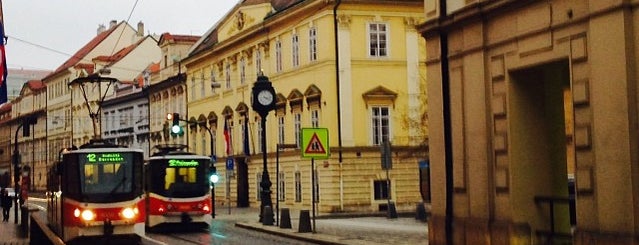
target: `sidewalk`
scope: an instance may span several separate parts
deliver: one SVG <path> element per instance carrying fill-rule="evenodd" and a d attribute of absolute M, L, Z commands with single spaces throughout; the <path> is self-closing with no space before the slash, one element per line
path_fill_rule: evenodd
<path fill-rule="evenodd" d="M 0 237 L 0 244 L 5 245 L 29 245 L 29 238 L 22 238 L 20 232 L 20 228 L 19 224 L 14 224 L 15 212 L 13 206 L 10 211 L 10 216 L 8 222 L 0 222 L 0 234 L 2 234 Z M 20 219 L 20 211 L 18 214 L 18 219 Z"/>
<path fill-rule="evenodd" d="M 216 219 L 234 220 L 237 227 L 263 232 L 318 244 L 342 244 L 346 245 L 383 244 L 428 244 L 428 232 L 427 223 L 416 220 L 413 215 L 407 214 L 395 219 L 389 219 L 382 213 L 365 215 L 359 214 L 317 214 L 315 221 L 316 225 L 315 232 L 298 232 L 300 210 L 290 210 L 292 228 L 280 228 L 276 223 L 272 226 L 262 224 L 258 222 L 259 216 L 259 208 L 232 208 L 229 216 L 227 208 L 217 208 Z M 311 228 L 313 223 L 311 214 Z"/>

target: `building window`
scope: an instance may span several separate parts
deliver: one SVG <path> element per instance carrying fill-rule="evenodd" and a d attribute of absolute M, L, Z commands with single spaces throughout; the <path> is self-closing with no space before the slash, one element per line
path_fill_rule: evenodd
<path fill-rule="evenodd" d="M 262 61 L 261 52 L 258 48 L 256 51 L 255 57 L 256 71 L 257 75 L 260 75 L 260 73 L 262 69 Z"/>
<path fill-rule="evenodd" d="M 384 57 L 388 56 L 387 51 L 388 38 L 387 33 L 387 25 L 383 23 L 370 23 L 368 28 L 369 36 L 369 55 L 373 57 Z"/>
<path fill-rule="evenodd" d="M 203 69 L 201 72 L 201 79 L 200 83 L 201 85 L 200 94 L 200 98 L 204 98 L 205 96 L 205 74 Z"/>
<path fill-rule="evenodd" d="M 389 182 L 385 180 L 375 180 L 374 183 L 374 200 L 385 200 L 390 199 L 390 191 L 389 193 L 390 186 Z"/>
<path fill-rule="evenodd" d="M 285 143 L 285 121 L 283 115 L 282 117 L 278 117 L 278 143 L 283 144 Z"/>
<path fill-rule="evenodd" d="M 229 63 L 227 63 L 225 67 L 225 75 L 226 89 L 231 89 L 231 68 Z"/>
<path fill-rule="evenodd" d="M 194 99 L 192 100 L 196 99 L 195 96 L 195 92 L 196 90 L 195 85 L 196 83 L 194 75 L 191 79 L 191 96 L 190 98 Z M 164 107 L 167 108 L 169 107 Z"/>
<path fill-rule="evenodd" d="M 299 39 L 298 35 L 293 35 L 292 38 L 292 63 L 293 67 L 295 67 L 299 66 Z"/>
<path fill-rule="evenodd" d="M 310 61 L 316 61 L 317 59 L 317 29 L 314 27 L 312 27 L 309 31 L 309 57 Z"/>
<path fill-rule="evenodd" d="M 313 109 L 309 112 L 311 112 L 311 127 L 316 128 L 320 127 L 319 126 L 319 109 Z"/>
<path fill-rule="evenodd" d="M 215 129 L 213 128 L 211 130 L 211 136 L 209 137 L 213 137 L 209 140 L 213 141 L 211 143 L 212 146 L 216 146 L 217 136 L 217 131 L 213 130 Z M 214 147 L 210 150 L 212 150 L 211 155 L 217 155 L 216 152 L 216 147 Z M 210 126 L 212 127 L 214 126 Z"/>
<path fill-rule="evenodd" d="M 262 189 L 261 184 L 260 186 L 262 179 L 262 173 L 260 172 L 259 171 L 256 175 L 256 183 L 257 197 L 257 201 L 261 201 L 261 197 Z"/>
<path fill-rule="evenodd" d="M 294 119 L 295 137 L 295 143 L 299 149 L 301 146 L 301 135 L 300 137 L 301 131 L 301 113 L 297 112 L 295 113 L 294 114 Z"/>
<path fill-rule="evenodd" d="M 302 194 L 301 177 L 301 173 L 298 171 L 296 171 L 295 174 L 295 202 L 301 202 L 302 200 Z"/>
<path fill-rule="evenodd" d="M 372 106 L 372 133 L 373 145 L 381 145 L 385 140 L 389 140 L 390 133 L 389 108 L 384 106 Z"/>
<path fill-rule="evenodd" d="M 240 82 L 241 84 L 245 84 L 246 82 L 246 69 L 245 65 L 246 65 L 245 59 L 243 56 L 240 60 Z"/>
<path fill-rule="evenodd" d="M 275 45 L 276 59 L 276 71 L 278 72 L 282 71 L 282 45 L 280 41 L 278 40 Z"/>
<path fill-rule="evenodd" d="M 259 139 L 257 141 L 257 147 L 256 152 L 258 153 L 262 153 L 262 129 L 263 131 L 262 125 L 259 118 L 256 118 L 255 122 L 257 134 L 259 136 L 255 138 Z"/>
<path fill-rule="evenodd" d="M 286 190 L 285 185 L 285 174 L 282 170 L 280 173 L 279 171 L 278 188 L 278 197 L 280 201 L 284 201 L 286 200 L 285 191 Z"/>
<path fill-rule="evenodd" d="M 207 149 L 207 141 L 206 137 L 207 135 L 206 130 L 202 128 L 201 131 L 201 149 L 202 155 L 207 155 L 208 150 Z"/>

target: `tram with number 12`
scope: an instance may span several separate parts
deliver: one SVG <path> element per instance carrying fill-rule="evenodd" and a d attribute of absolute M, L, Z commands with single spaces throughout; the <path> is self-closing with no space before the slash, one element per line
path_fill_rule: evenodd
<path fill-rule="evenodd" d="M 121 147 L 98 140 L 93 140 L 77 149 L 61 150 L 61 160 L 50 169 L 47 195 L 48 205 L 47 220 L 52 230 L 67 244 L 138 244 L 144 235 L 145 209 L 143 182 L 144 159 L 142 150 Z"/>

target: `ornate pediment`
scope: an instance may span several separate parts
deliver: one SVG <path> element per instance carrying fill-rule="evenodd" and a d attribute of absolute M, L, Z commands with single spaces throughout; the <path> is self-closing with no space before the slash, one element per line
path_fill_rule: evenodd
<path fill-rule="evenodd" d="M 395 101 L 397 97 L 397 93 L 389 89 L 382 86 L 378 86 L 362 94 L 362 96 L 365 101 L 367 106 L 372 103 L 378 103 L 393 104 L 393 107 Z"/>

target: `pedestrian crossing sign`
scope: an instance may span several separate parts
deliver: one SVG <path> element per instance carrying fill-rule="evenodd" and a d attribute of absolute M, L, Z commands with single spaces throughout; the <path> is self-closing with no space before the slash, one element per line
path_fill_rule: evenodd
<path fill-rule="evenodd" d="M 302 157 L 305 158 L 324 159 L 329 157 L 328 128 L 302 128 L 301 134 L 301 138 L 302 146 L 301 145 L 302 153 Z"/>

